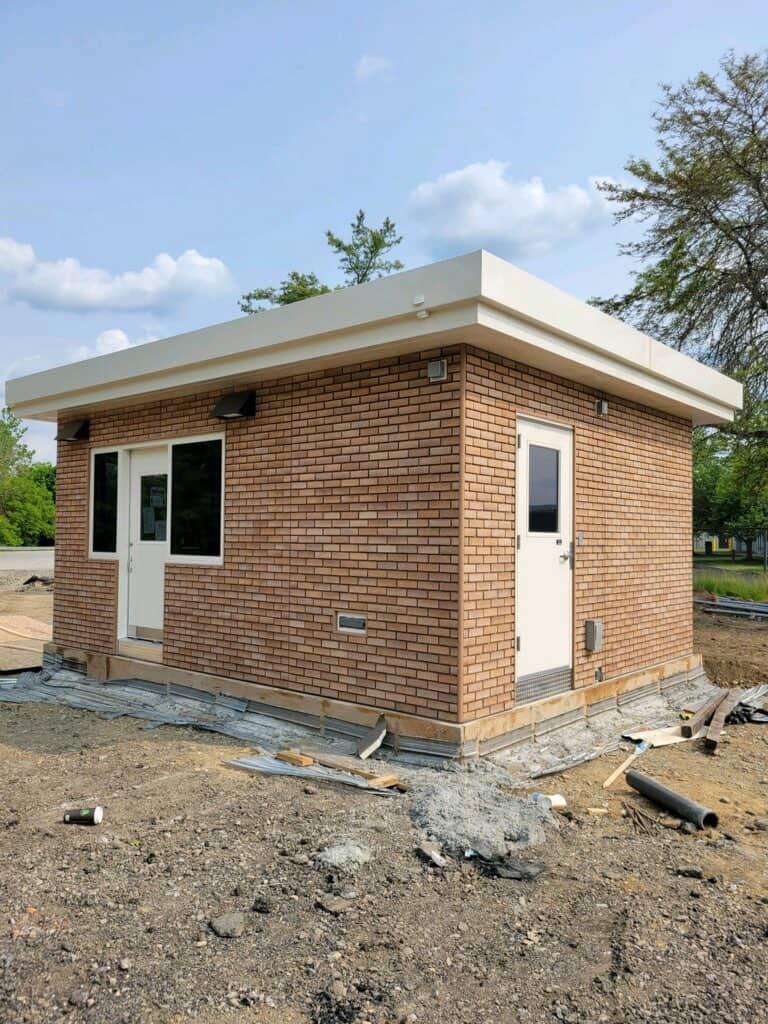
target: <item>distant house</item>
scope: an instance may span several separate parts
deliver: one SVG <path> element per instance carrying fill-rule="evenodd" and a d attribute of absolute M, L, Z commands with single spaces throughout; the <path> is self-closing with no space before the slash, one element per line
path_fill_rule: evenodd
<path fill-rule="evenodd" d="M 400 747 L 455 755 L 482 753 L 531 735 L 532 729 L 609 709 L 635 689 L 673 685 L 703 672 L 693 648 L 691 596 L 691 426 L 729 421 L 741 404 L 741 385 L 483 251 L 226 323 L 7 382 L 8 400 L 19 416 L 58 421 L 58 510 L 54 636 L 47 658 L 101 677 L 136 677 L 233 694 L 277 715 L 349 730 L 372 724 L 383 711 Z"/>

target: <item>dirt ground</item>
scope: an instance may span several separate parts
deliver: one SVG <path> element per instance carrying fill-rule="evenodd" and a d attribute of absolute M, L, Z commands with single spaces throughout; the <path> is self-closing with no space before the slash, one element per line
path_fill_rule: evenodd
<path fill-rule="evenodd" d="M 708 614 L 697 608 L 694 613 L 694 650 L 703 654 L 705 666 L 710 679 L 721 686 L 768 684 L 768 623 Z"/>
<path fill-rule="evenodd" d="M 645 836 L 622 815 L 622 801 L 659 813 L 621 784 L 606 793 L 600 783 L 626 754 L 620 752 L 548 780 L 546 790 L 565 793 L 572 815 L 547 845 L 527 852 L 546 871 L 530 883 L 485 877 L 474 863 L 452 861 L 445 871 L 428 866 L 416 854 L 407 796 L 385 799 L 331 785 L 306 786 L 297 779 L 250 776 L 222 764 L 243 746 L 181 728 L 145 729 L 142 723 L 52 707 L 7 705 L 0 707 L 0 906 L 0 1020 L 19 1022 L 77 1021 L 114 1022 L 248 1021 L 275 1024 L 423 1021 L 432 1024 L 506 1024 L 513 1021 L 755 1021 L 764 1009 L 763 980 L 768 970 L 768 830 L 768 729 L 754 725 L 733 726 L 722 754 L 714 758 L 692 743 L 650 751 L 643 757 L 643 770 L 708 803 L 721 817 L 720 832 L 690 835 L 662 827 Z M 319 849 L 347 839 L 371 848 L 372 860 L 352 876 L 330 870 L 316 862 Z M 99 802 L 105 807 L 105 823 L 92 829 L 61 824 L 64 807 Z M 244 934 L 232 939 L 215 936 L 208 922 L 228 910 L 244 914 Z M 317 906 L 326 893 L 346 898 L 339 917 Z"/>
<path fill-rule="evenodd" d="M 408 794 L 386 799 L 343 787 L 241 773 L 223 763 L 248 749 L 236 741 L 184 728 L 145 728 L 145 723 L 55 707 L 0 703 L 0 1022 L 32 1024 L 62 1021 L 131 1024 L 242 1022 L 250 1024 L 503 1024 L 557 1021 L 573 1024 L 636 1024 L 640 1022 L 756 1022 L 764 1017 L 768 940 L 768 726 L 730 726 L 717 757 L 705 752 L 697 741 L 644 753 L 641 769 L 706 804 L 721 817 L 719 831 L 692 834 L 662 826 L 659 811 L 621 783 L 604 792 L 602 782 L 627 755 L 623 750 L 540 782 L 541 790 L 565 794 L 569 812 L 545 846 L 528 849 L 524 857 L 545 867 L 532 882 L 488 877 L 475 862 L 452 859 L 444 871 L 425 863 L 414 850 L 420 836 L 410 819 Z M 743 653 L 742 668 L 758 659 L 768 633 L 707 621 L 696 623 L 706 658 Z M 371 850 L 371 859 L 354 874 L 324 867 L 316 857 L 324 847 L 347 839 Z M 64 808 L 95 803 L 105 806 L 105 822 L 92 828 L 63 825 Z M 224 912 L 242 913 L 242 935 L 220 938 L 209 923 Z M 654 823 L 648 836 L 623 815 L 624 803 L 647 811 Z"/>
<path fill-rule="evenodd" d="M 0 673 L 10 673 L 41 665 L 43 644 L 51 639 L 51 629 L 53 606 L 52 587 L 41 584 L 35 584 L 25 587 L 23 583 L 33 575 L 28 571 L 1 571 L 0 576 Z"/>

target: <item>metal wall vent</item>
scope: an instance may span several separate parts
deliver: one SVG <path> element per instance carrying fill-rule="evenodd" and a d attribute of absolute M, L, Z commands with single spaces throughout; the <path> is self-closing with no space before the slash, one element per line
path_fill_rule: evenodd
<path fill-rule="evenodd" d="M 363 616 L 344 613 L 337 613 L 337 631 L 365 634 L 367 627 L 367 619 Z"/>

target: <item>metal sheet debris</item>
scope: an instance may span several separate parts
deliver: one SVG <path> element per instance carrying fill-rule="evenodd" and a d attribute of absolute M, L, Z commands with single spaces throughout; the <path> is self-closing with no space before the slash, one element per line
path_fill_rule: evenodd
<path fill-rule="evenodd" d="M 286 762 L 280 761 L 269 755 L 254 755 L 225 762 L 230 766 L 261 774 L 280 775 L 296 777 L 316 781 L 336 782 L 362 789 L 370 793 L 391 797 L 395 795 L 393 791 L 372 786 L 364 779 L 358 776 L 335 770 L 314 766 L 303 767 L 292 765 Z"/>

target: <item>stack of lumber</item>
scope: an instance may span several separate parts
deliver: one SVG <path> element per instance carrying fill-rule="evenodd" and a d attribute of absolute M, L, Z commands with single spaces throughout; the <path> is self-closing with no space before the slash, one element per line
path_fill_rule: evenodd
<path fill-rule="evenodd" d="M 682 734 L 687 737 L 695 736 L 698 732 L 706 727 L 704 739 L 706 748 L 716 753 L 720 741 L 722 732 L 727 716 L 740 702 L 744 692 L 740 689 L 722 690 L 696 711 L 694 715 L 681 726 Z"/>

